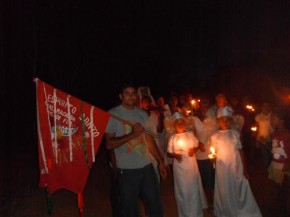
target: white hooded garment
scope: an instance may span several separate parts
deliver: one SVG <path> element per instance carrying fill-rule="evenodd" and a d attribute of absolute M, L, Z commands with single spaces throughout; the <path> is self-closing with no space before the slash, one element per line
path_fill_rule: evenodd
<path fill-rule="evenodd" d="M 217 217 L 262 217 L 258 206 L 252 193 L 248 180 L 244 177 L 243 172 L 243 166 L 239 151 L 242 147 L 239 137 L 239 133 L 236 131 L 231 129 L 229 130 L 223 130 L 219 131 L 212 135 L 210 141 L 210 145 L 214 147 L 217 153 L 216 162 L 216 174 L 215 178 L 214 201 L 214 212 Z"/>
<path fill-rule="evenodd" d="M 203 217 L 203 209 L 208 207 L 207 205 L 201 181 L 201 179 L 195 155 L 193 157 L 189 157 L 188 154 L 189 148 L 193 148 L 198 146 L 198 142 L 193 133 L 191 132 L 186 132 L 178 134 L 174 134 L 170 137 L 167 151 L 170 153 L 177 153 L 183 155 L 183 160 L 180 164 L 175 158 L 173 161 L 174 187 L 175 195 L 179 217 Z"/>

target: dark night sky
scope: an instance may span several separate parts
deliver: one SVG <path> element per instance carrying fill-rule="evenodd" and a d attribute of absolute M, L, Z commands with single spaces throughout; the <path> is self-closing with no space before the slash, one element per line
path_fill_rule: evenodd
<path fill-rule="evenodd" d="M 116 90 L 120 83 L 127 80 L 134 80 L 137 84 L 150 86 L 153 94 L 168 94 L 170 90 L 191 90 L 194 94 L 215 93 L 220 90 L 237 95 L 251 95 L 255 97 L 265 97 L 273 94 L 273 90 L 264 92 L 265 86 L 289 88 L 290 54 L 290 2 L 285 0 L 273 1 L 268 0 L 222 1 L 209 0 L 163 1 L 109 1 L 105 0 L 95 1 L 72 0 L 68 1 L 45 0 L 11 0 L 0 3 L 0 25 L 3 30 L 0 34 L 1 44 L 1 55 L 5 63 L 1 67 L 1 96 L 5 103 L 9 103 L 9 111 L 1 109 L 2 126 L 8 131 L 3 135 L 1 143 L 17 143 L 20 137 L 31 143 L 31 133 L 25 130 L 15 137 L 15 129 L 28 127 L 35 135 L 35 88 L 32 78 L 37 77 L 52 85 L 99 107 L 106 109 L 112 106 L 117 95 Z M 8 121 L 12 126 L 7 126 Z"/>

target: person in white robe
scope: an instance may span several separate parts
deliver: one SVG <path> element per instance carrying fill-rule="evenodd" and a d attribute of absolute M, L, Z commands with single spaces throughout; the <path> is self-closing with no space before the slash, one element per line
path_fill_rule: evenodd
<path fill-rule="evenodd" d="M 195 155 L 195 149 L 198 148 L 198 141 L 194 135 L 192 131 L 186 131 L 186 121 L 184 116 L 180 112 L 175 112 L 172 117 L 174 128 L 175 126 L 176 133 L 172 134 L 169 140 L 167 149 L 167 153 L 169 157 L 173 158 L 173 164 L 174 186 L 175 197 L 177 205 L 178 215 L 180 217 L 203 217 L 203 214 L 207 207 L 207 203 L 203 189 L 200 175 Z"/>
<path fill-rule="evenodd" d="M 231 108 L 227 106 L 218 109 L 217 117 L 221 129 L 211 136 L 210 141 L 210 145 L 216 150 L 215 167 L 216 169 L 214 195 L 214 214 L 218 217 L 261 217 L 262 215 L 251 190 L 248 180 L 248 176 L 246 170 L 243 152 L 239 134 L 237 130 L 230 128 L 231 121 L 233 112 Z"/>

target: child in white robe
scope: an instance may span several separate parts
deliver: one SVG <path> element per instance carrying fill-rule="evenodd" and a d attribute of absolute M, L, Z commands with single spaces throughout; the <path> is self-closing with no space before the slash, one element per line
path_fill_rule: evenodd
<path fill-rule="evenodd" d="M 204 193 L 201 181 L 201 179 L 195 155 L 195 148 L 198 148 L 198 141 L 194 135 L 192 131 L 185 132 L 186 124 L 185 117 L 181 113 L 177 112 L 172 115 L 173 124 L 175 128 L 176 132 L 170 137 L 167 149 L 167 153 L 169 157 L 173 158 L 173 164 L 174 186 L 175 195 L 179 217 L 203 217 L 203 212 L 207 207 L 206 199 Z"/>
<path fill-rule="evenodd" d="M 218 109 L 217 117 L 221 129 L 211 136 L 210 140 L 210 144 L 216 151 L 215 165 L 216 169 L 214 195 L 214 213 L 216 217 L 262 217 L 258 206 L 253 195 L 247 178 L 248 176 L 246 171 L 240 138 L 238 131 L 230 128 L 232 114 L 233 112 L 231 108 L 226 106 Z"/>

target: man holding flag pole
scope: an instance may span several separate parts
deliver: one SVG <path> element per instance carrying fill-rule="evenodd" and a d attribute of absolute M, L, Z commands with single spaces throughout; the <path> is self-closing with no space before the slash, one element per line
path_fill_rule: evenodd
<path fill-rule="evenodd" d="M 144 129 L 143 126 L 148 119 L 148 115 L 136 105 L 137 101 L 137 90 L 132 84 L 127 84 L 122 87 L 119 96 L 121 104 L 108 111 L 112 114 L 106 129 L 105 137 L 106 141 L 106 147 L 110 150 L 114 150 L 116 162 L 116 181 L 115 186 L 117 189 L 115 197 L 117 198 L 118 204 L 118 217 L 133 217 L 140 216 L 139 205 L 139 195 L 144 203 L 147 214 L 151 217 L 163 217 L 163 210 L 159 186 L 158 180 L 152 164 L 149 157 L 149 150 L 158 162 L 161 177 L 165 180 L 167 173 L 166 168 L 160 155 L 153 137 L 150 132 L 150 129 Z"/>

